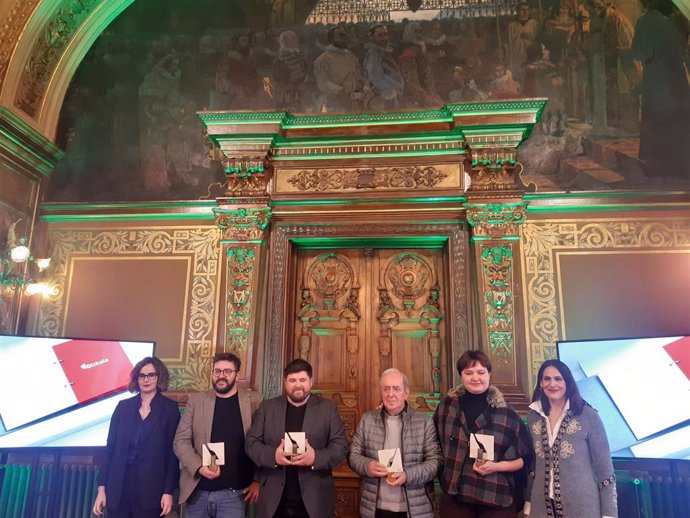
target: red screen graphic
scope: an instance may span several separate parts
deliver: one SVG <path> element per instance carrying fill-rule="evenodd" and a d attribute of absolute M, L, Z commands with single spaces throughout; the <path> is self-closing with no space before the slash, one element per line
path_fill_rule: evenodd
<path fill-rule="evenodd" d="M 79 403 L 83 403 L 115 391 L 125 389 L 128 383 L 132 365 L 119 342 L 107 341 L 97 341 L 71 340 L 52 347 Z"/>
<path fill-rule="evenodd" d="M 664 348 L 669 355 L 689 380 L 690 380 L 690 337 L 684 337 L 664 346 Z"/>

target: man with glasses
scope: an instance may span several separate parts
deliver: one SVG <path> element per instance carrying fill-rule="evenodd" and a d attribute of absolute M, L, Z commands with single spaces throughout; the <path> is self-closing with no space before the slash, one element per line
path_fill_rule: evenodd
<path fill-rule="evenodd" d="M 311 393 L 312 383 L 312 366 L 301 358 L 288 363 L 283 372 L 284 395 L 263 402 L 256 414 L 251 429 L 247 435 L 246 451 L 259 468 L 262 494 L 257 507 L 257 518 L 330 518 L 335 516 L 335 492 L 331 471 L 345 458 L 347 451 L 347 440 L 343 424 L 334 402 Z M 285 448 L 285 439 L 298 444 L 304 432 L 303 443 L 295 454 L 291 447 Z"/>
<path fill-rule="evenodd" d="M 179 502 L 186 505 L 186 518 L 244 518 L 246 503 L 254 503 L 258 500 L 259 484 L 254 481 L 255 466 L 245 453 L 245 436 L 251 424 L 252 418 L 262 399 L 257 392 L 238 387 L 236 383 L 242 360 L 232 353 L 219 353 L 212 360 L 212 390 L 191 395 L 179 424 L 173 445 L 174 451 L 181 463 Z"/>

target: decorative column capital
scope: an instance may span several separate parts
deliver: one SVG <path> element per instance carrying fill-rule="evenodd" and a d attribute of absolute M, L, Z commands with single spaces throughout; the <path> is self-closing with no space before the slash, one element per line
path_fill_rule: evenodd
<path fill-rule="evenodd" d="M 225 207 L 221 206 L 213 209 L 217 224 L 222 233 L 221 240 L 225 242 L 246 243 L 256 242 L 261 243 L 265 243 L 266 231 L 272 215 L 270 207 L 251 208 L 239 207 Z"/>
<path fill-rule="evenodd" d="M 523 170 L 522 164 L 517 161 L 517 149 L 509 147 L 503 148 L 489 148 L 469 149 L 468 166 L 467 168 L 471 181 L 468 191 L 472 192 L 499 191 L 524 191 L 525 187 L 519 177 Z"/>
<path fill-rule="evenodd" d="M 528 202 L 522 201 L 501 203 L 497 202 L 481 204 L 469 203 L 465 203 L 466 214 L 467 220 L 473 229 L 473 239 L 495 239 L 519 236 L 519 226 L 525 222 Z"/>

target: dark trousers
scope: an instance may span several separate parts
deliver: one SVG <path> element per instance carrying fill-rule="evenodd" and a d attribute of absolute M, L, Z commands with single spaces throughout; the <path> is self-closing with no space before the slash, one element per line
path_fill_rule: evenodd
<path fill-rule="evenodd" d="M 281 501 L 277 510 L 273 517 L 274 518 L 310 518 L 308 513 L 303 503 L 304 502 L 289 502 Z"/>
<path fill-rule="evenodd" d="M 141 509 L 138 496 L 138 472 L 135 466 L 129 465 L 126 470 L 125 482 L 118 508 L 107 507 L 107 518 L 158 518 L 161 512 L 161 508 L 155 509 Z"/>
<path fill-rule="evenodd" d="M 375 518 L 407 518 L 407 512 L 396 512 L 387 510 L 379 509 L 377 508 L 375 512 Z"/>
<path fill-rule="evenodd" d="M 478 504 L 472 504 L 457 501 L 453 495 L 444 494 L 441 501 L 441 518 L 515 518 L 517 513 L 514 507 L 499 508 Z"/>

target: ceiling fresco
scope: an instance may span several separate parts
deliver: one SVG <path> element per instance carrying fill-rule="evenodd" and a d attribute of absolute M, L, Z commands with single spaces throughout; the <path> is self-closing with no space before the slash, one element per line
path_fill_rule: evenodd
<path fill-rule="evenodd" d="M 670 2 L 645 7 L 637 0 L 531 0 L 525 4 L 500 0 L 490 9 L 472 0 L 453 0 L 443 9 L 428 10 L 426 1 L 413 13 L 404 0 L 365 2 L 355 11 L 347 0 L 304 3 L 278 0 L 264 3 L 221 0 L 154 0 L 132 3 L 97 40 L 80 65 L 67 92 L 58 127 L 57 142 L 66 155 L 56 170 L 48 197 L 51 201 L 198 199 L 208 195 L 210 185 L 224 180 L 221 167 L 210 159 L 197 110 L 289 111 L 293 113 L 366 112 L 435 108 L 450 103 L 542 97 L 549 99 L 541 121 L 519 155 L 528 179 L 543 191 L 621 189 L 674 189 L 688 187 L 690 171 L 690 87 L 688 81 L 688 21 Z"/>

